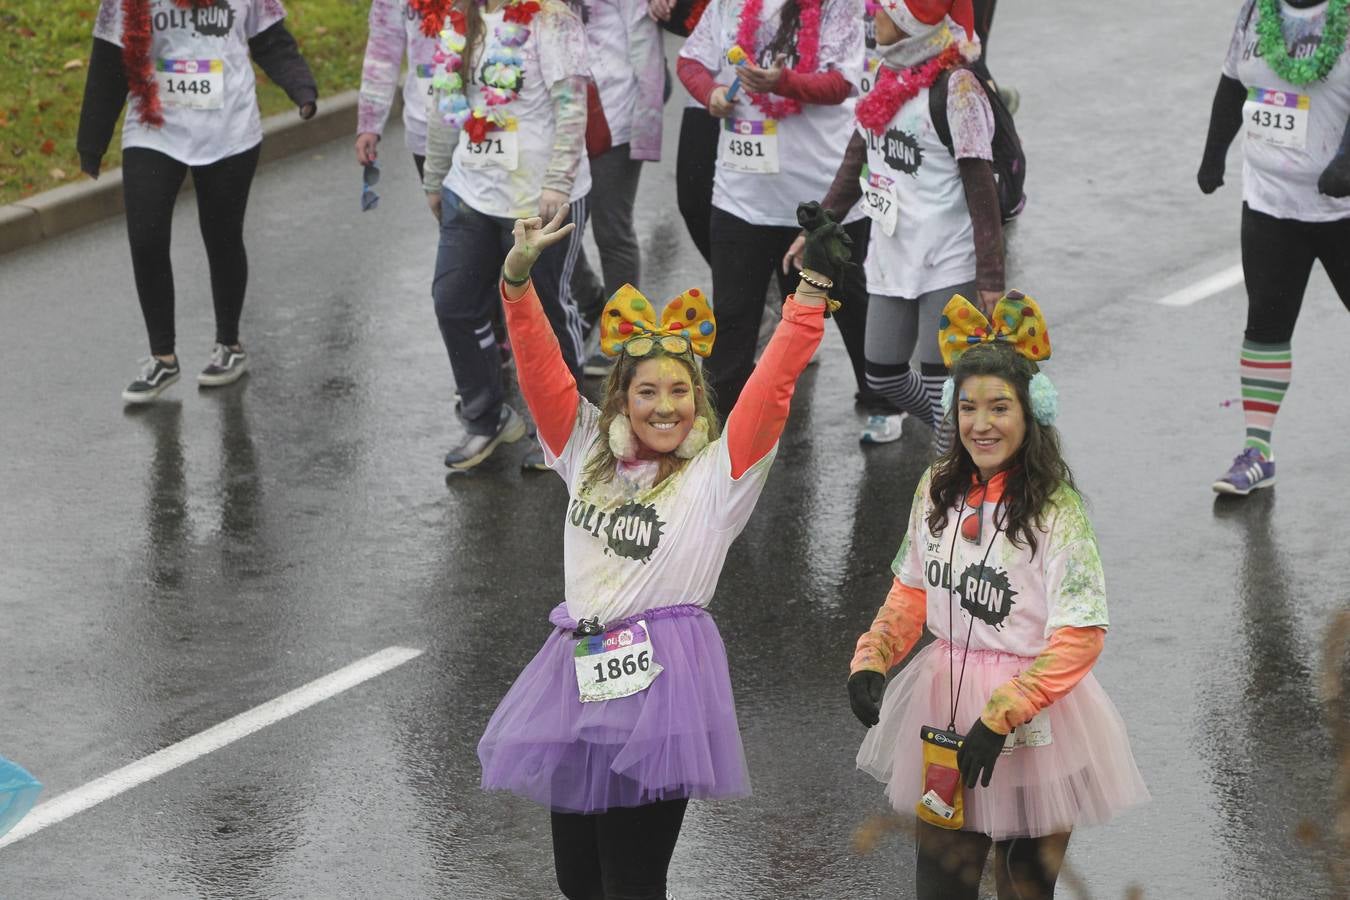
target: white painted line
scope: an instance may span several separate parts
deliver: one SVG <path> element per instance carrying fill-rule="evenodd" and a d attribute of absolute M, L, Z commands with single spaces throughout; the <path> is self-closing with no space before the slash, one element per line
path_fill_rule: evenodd
<path fill-rule="evenodd" d="M 150 780 L 393 669 L 422 654 L 423 650 L 403 647 L 389 647 L 161 750 L 35 807 L 0 843 L 0 848 L 12 844 Z"/>
<path fill-rule="evenodd" d="M 1243 282 L 1243 269 L 1241 263 L 1207 277 L 1194 284 L 1174 292 L 1156 301 L 1160 305 L 1176 307 L 1188 306 L 1235 286 Z"/>

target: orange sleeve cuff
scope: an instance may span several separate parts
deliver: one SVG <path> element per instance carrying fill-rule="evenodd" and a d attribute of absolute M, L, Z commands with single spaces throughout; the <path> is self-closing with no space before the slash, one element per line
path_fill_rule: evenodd
<path fill-rule="evenodd" d="M 986 726 L 997 733 L 1006 735 L 1067 694 L 1093 667 L 1104 646 L 1105 628 L 1093 627 L 1061 627 L 1052 633 L 1048 644 L 1027 669 L 996 689 L 982 712 L 981 718 Z"/>
<path fill-rule="evenodd" d="M 851 674 L 866 670 L 879 672 L 883 675 L 908 654 L 921 635 L 926 621 L 927 605 L 926 591 L 906 585 L 896 578 L 870 629 L 859 638 L 851 665 Z"/>
<path fill-rule="evenodd" d="M 507 327 L 511 340 L 520 388 L 544 444 L 556 456 L 562 453 L 567 444 L 574 426 L 580 399 L 575 380 L 564 359 L 558 342 L 531 281 L 526 286 L 524 295 L 513 301 L 506 297 L 503 284 L 499 283 Z"/>

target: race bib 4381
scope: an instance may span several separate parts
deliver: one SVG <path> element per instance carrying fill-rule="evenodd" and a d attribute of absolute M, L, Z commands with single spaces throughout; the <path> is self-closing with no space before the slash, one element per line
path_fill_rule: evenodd
<path fill-rule="evenodd" d="M 775 174 L 779 172 L 779 164 L 777 122 L 773 120 L 744 120 L 728 118 L 724 120 L 719 139 L 718 164 L 728 169 L 753 174 Z"/>

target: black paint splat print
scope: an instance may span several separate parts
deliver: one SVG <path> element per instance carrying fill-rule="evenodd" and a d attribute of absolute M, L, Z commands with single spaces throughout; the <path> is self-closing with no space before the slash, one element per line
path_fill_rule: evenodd
<path fill-rule="evenodd" d="M 956 587 L 956 592 L 961 598 L 961 607 L 972 616 L 999 630 L 1010 613 L 1014 604 L 1013 598 L 1018 592 L 1012 589 L 1006 572 L 978 564 L 972 564 L 962 573 Z"/>
<path fill-rule="evenodd" d="M 608 513 L 591 503 L 577 499 L 572 501 L 568 514 L 568 523 L 606 542 L 606 552 L 643 562 L 649 560 L 659 545 L 664 528 L 654 506 L 629 502 Z"/>

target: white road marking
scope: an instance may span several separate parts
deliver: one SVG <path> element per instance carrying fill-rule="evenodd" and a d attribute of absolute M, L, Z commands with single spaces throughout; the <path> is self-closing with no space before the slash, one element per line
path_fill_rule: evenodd
<path fill-rule="evenodd" d="M 421 655 L 424 650 L 395 646 L 382 650 L 267 702 L 35 807 L 0 843 L 0 848 L 12 844 L 150 780 L 393 669 Z"/>
<path fill-rule="evenodd" d="M 1167 295 L 1156 301 L 1159 305 L 1177 307 L 1188 306 L 1242 283 L 1243 279 L 1243 269 L 1240 263 Z"/>

